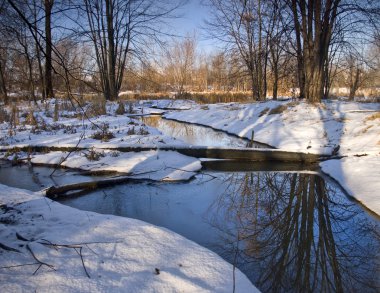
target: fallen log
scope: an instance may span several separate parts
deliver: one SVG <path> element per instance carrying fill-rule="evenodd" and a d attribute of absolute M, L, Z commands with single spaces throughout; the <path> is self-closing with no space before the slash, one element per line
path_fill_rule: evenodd
<path fill-rule="evenodd" d="M 318 155 L 318 154 L 294 152 L 285 151 L 277 149 L 269 149 L 259 148 L 255 149 L 251 148 L 225 148 L 217 147 L 195 146 L 159 146 L 161 147 L 153 146 L 152 147 L 146 146 L 143 147 L 139 146 L 133 146 L 129 147 L 107 148 L 110 149 L 125 152 L 136 152 L 152 150 L 170 151 L 174 151 L 188 156 L 200 158 L 208 158 L 230 160 L 255 161 L 269 161 L 292 162 L 304 162 L 311 163 L 316 162 L 328 156 Z"/>
<path fill-rule="evenodd" d="M 293 162 L 306 162 L 310 163 L 319 161 L 322 157 L 320 155 L 308 153 L 291 152 L 275 149 L 267 149 L 259 148 L 261 149 L 238 148 L 227 148 L 205 147 L 192 147 L 188 148 L 175 148 L 176 151 L 185 155 L 201 158 L 209 158 L 231 160 L 254 161 L 270 161 Z"/>
<path fill-rule="evenodd" d="M 126 152 L 137 152 L 154 150 L 169 151 L 175 151 L 185 155 L 200 158 L 209 158 L 231 160 L 254 161 L 270 161 L 293 162 L 317 162 L 330 156 L 309 153 L 293 152 L 278 149 L 260 148 L 224 148 L 218 147 L 196 146 L 139 146 L 117 147 L 102 147 L 98 149 Z M 11 150 L 18 151 L 27 151 L 31 152 L 52 151 L 64 151 L 83 150 L 86 148 L 64 147 L 30 146 L 24 147 L 16 147 Z"/>
<path fill-rule="evenodd" d="M 265 161 L 257 162 L 249 161 L 227 160 L 206 160 L 202 162 L 202 170 L 209 171 L 234 172 L 257 172 L 261 171 L 272 172 L 301 172 L 306 170 L 308 171 L 319 172 L 318 164 L 314 163 L 290 162 L 283 162 Z"/>
<path fill-rule="evenodd" d="M 74 194 L 81 194 L 83 190 L 87 192 L 95 189 L 123 183 L 129 183 L 133 182 L 136 183 L 140 183 L 147 180 L 137 179 L 123 176 L 123 177 L 104 179 L 103 180 L 91 181 L 77 183 L 60 186 L 52 186 L 46 189 L 45 192 L 46 197 L 51 199 L 55 199 L 65 197 L 67 197 L 67 192 L 78 191 Z"/>

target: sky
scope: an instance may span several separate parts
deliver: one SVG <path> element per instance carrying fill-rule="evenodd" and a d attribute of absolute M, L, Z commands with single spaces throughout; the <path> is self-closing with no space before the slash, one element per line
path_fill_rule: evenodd
<path fill-rule="evenodd" d="M 211 52 L 216 50 L 215 41 L 208 39 L 205 34 L 202 30 L 202 26 L 204 26 L 204 21 L 210 17 L 210 12 L 209 8 L 202 4 L 203 0 L 189 0 L 189 2 L 185 5 L 179 11 L 182 17 L 177 19 L 173 21 L 173 27 L 177 30 L 179 35 L 184 36 L 188 34 L 192 35 L 195 33 L 197 41 L 198 49 L 205 52 Z"/>

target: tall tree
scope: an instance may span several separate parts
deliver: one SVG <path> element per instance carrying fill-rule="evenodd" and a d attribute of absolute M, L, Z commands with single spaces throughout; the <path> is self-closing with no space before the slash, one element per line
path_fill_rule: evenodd
<path fill-rule="evenodd" d="M 328 0 L 324 1 L 304 0 L 291 0 L 291 10 L 293 18 L 296 42 L 296 52 L 298 64 L 298 75 L 300 91 L 300 96 L 305 98 L 311 102 L 318 102 L 323 97 L 325 81 L 325 65 L 328 59 L 328 53 L 334 28 L 337 18 L 339 5 L 342 0 Z"/>
<path fill-rule="evenodd" d="M 51 21 L 52 11 L 54 3 L 54 0 L 44 0 L 43 5 L 44 3 L 45 23 L 45 97 L 49 98 L 54 97 L 52 78 L 52 73 L 53 69 L 52 64 L 52 34 Z"/>
<path fill-rule="evenodd" d="M 3 60 L 0 55 L 0 101 L 4 101 L 3 102 L 6 106 L 8 103 L 8 97 L 7 92 L 4 75 L 4 71 L 3 66 L 4 68 L 3 61 Z"/>
<path fill-rule="evenodd" d="M 195 64 L 196 44 L 194 37 L 188 37 L 184 40 L 175 42 L 173 46 L 170 50 L 166 52 L 167 66 L 167 70 L 169 74 L 169 78 L 179 94 L 183 94 L 185 90 L 185 85 L 191 85 L 192 74 L 194 69 Z"/>
<path fill-rule="evenodd" d="M 105 98 L 111 100 L 116 100 L 121 87 L 128 57 L 139 54 L 155 41 L 159 41 L 159 36 L 162 32 L 163 21 L 165 18 L 172 17 L 172 13 L 182 4 L 182 1 L 156 0 L 84 0 L 84 9 L 87 20 L 83 30 L 87 33 L 93 45 L 101 83 L 101 89 Z"/>
<path fill-rule="evenodd" d="M 269 7 L 265 1 L 257 0 L 249 0 L 245 1 L 233 0 L 209 0 L 208 2 L 212 9 L 212 18 L 206 22 L 210 33 L 212 37 L 224 43 L 227 49 L 238 53 L 243 61 L 245 66 L 246 71 L 251 81 L 252 96 L 253 100 L 261 100 L 265 99 L 267 90 L 267 77 L 266 79 L 269 52 L 268 48 L 269 40 L 268 30 L 269 20 L 267 10 Z"/>
<path fill-rule="evenodd" d="M 298 77 L 300 92 L 300 96 L 305 98 L 311 102 L 317 102 L 321 100 L 326 93 L 324 89 L 327 83 L 325 79 L 329 78 L 328 71 L 328 63 L 334 59 L 329 57 L 331 51 L 332 41 L 334 36 L 339 35 L 340 42 L 348 44 L 361 46 L 370 39 L 373 34 L 377 32 L 380 24 L 380 3 L 377 1 L 335 0 L 287 0 L 293 21 L 296 45 L 296 53 L 298 64 Z M 356 40 L 359 39 L 360 43 Z"/>
<path fill-rule="evenodd" d="M 8 97 L 5 83 L 4 72 L 4 59 L 2 55 L 3 51 L 4 50 L 0 48 L 0 101 L 3 101 L 5 105 L 6 104 L 8 103 Z M 5 3 L 2 3 L 0 6 L 0 16 L 2 16 L 4 12 L 5 8 Z M 0 32 L 1 34 L 1 30 Z"/>

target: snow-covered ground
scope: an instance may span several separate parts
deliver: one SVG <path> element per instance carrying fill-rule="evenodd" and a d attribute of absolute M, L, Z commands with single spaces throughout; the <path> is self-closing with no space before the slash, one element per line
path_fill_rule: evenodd
<path fill-rule="evenodd" d="M 148 292 L 188 291 L 231 292 L 233 285 L 233 266 L 221 260 L 218 256 L 171 232 L 139 221 L 111 216 L 104 216 L 72 209 L 36 194 L 0 185 L 0 244 L 17 249 L 21 252 L 10 251 L 0 246 L 0 282 L 4 292 L 32 291 L 89 292 L 97 291 Z M 167 112 L 164 117 L 206 125 L 250 139 L 253 131 L 255 140 L 286 150 L 330 155 L 333 151 L 344 158 L 321 162 L 322 170 L 334 178 L 352 195 L 380 216 L 380 125 L 379 104 L 332 101 L 317 105 L 288 101 L 270 101 L 252 104 L 230 104 L 198 105 L 193 102 L 171 101 L 157 101 L 149 104 L 138 104 L 138 113 L 160 113 L 159 108 L 183 110 Z M 11 131 L 8 123 L 0 123 L 0 149 L 4 150 L 0 157 L 11 159 L 28 159 L 32 162 L 55 165 L 63 161 L 62 166 L 94 171 L 115 171 L 142 178 L 157 180 L 188 180 L 201 166 L 199 160 L 171 152 L 157 150 L 125 153 L 107 149 L 132 146 L 157 147 L 170 145 L 185 146 L 185 143 L 164 135 L 136 119 L 122 115 L 114 115 L 117 104 L 108 104 L 108 114 L 87 120 L 73 112 L 64 111 L 57 122 L 44 110 L 33 110 L 39 126 L 28 125 L 26 114 L 32 111 L 27 105 L 21 109 L 20 125 Z M 69 155 L 62 150 L 43 154 L 7 151 L 17 146 L 78 147 L 82 149 Z M 251 292 L 255 289 L 244 275 L 236 270 L 236 282 L 237 292 Z M 39 261 L 45 263 L 37 270 Z"/>
<path fill-rule="evenodd" d="M 166 229 L 157 227 L 138 220 L 81 211 L 60 204 L 44 197 L 40 194 L 0 185 L 0 276 L 1 292 L 232 292 L 235 285 L 237 292 L 258 292 L 246 276 L 212 252 Z"/>
<path fill-rule="evenodd" d="M 74 168 L 89 171 L 113 171 L 126 174 L 135 178 L 147 179 L 161 181 L 171 181 L 188 180 L 197 173 L 194 173 L 202 168 L 200 160 L 171 151 L 162 151 L 126 152 L 127 153 L 107 150 L 99 150 L 92 156 L 99 156 L 98 160 L 88 160 L 89 156 L 96 151 L 92 149 L 86 151 L 70 153 L 64 152 L 52 152 L 45 154 L 37 154 L 32 157 L 31 162 L 37 164 L 58 165 L 63 161 L 61 165 L 64 167 Z"/>
<path fill-rule="evenodd" d="M 30 159 L 32 163 L 56 165 L 62 162 L 61 166 L 91 171 L 115 171 L 141 178 L 172 181 L 181 180 L 189 180 L 201 167 L 200 160 L 182 155 L 176 152 L 155 150 L 138 152 L 119 152 L 111 149 L 127 147 L 141 147 L 180 146 L 187 145 L 171 137 L 163 135 L 156 129 L 145 125 L 136 117 L 123 115 L 114 115 L 116 104 L 109 104 L 107 108 L 109 114 L 87 119 L 70 117 L 78 114 L 74 112 L 65 112 L 60 114 L 59 122 L 54 122 L 51 115 L 46 115 L 48 111 L 33 110 L 34 116 L 38 122 L 39 126 L 33 126 L 27 123 L 28 117 L 21 118 L 19 124 L 10 136 L 8 123 L 0 124 L 0 149 L 4 150 L 0 158 L 25 160 Z M 62 151 L 43 154 L 30 154 L 19 152 L 15 153 L 5 151 L 16 147 L 26 147 L 29 146 L 52 147 L 64 148 L 68 147 L 84 149 L 79 151 L 70 153 Z M 149 113 L 161 111 L 148 108 L 143 110 L 139 108 L 137 115 L 142 112 Z M 28 113 L 29 108 L 25 106 L 20 108 L 20 113 Z"/>
<path fill-rule="evenodd" d="M 244 137 L 250 138 L 253 130 L 255 140 L 284 150 L 323 154 L 330 154 L 339 147 L 338 154 L 345 157 L 340 160 L 328 160 L 320 164 L 323 171 L 337 180 L 346 190 L 350 194 L 380 216 L 380 198 L 379 194 L 380 186 L 380 104 L 376 103 L 361 103 L 338 101 L 328 101 L 318 105 L 311 105 L 305 102 L 279 101 L 268 101 L 254 104 L 238 104 L 234 103 L 207 105 L 199 105 L 191 110 L 178 112 L 171 112 L 164 115 L 165 118 L 205 125 Z"/>

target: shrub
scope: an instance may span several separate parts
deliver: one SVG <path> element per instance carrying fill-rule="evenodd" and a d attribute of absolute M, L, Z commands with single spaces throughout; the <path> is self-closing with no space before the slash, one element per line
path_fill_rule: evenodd
<path fill-rule="evenodd" d="M 59 101 L 55 100 L 54 109 L 54 116 L 53 121 L 56 122 L 57 122 L 59 118 L 59 113 L 58 102 Z"/>
<path fill-rule="evenodd" d="M 90 161 L 98 161 L 100 158 L 105 157 L 105 156 L 103 152 L 98 152 L 94 150 L 96 149 L 92 148 L 86 153 L 85 152 L 85 157 Z"/>
<path fill-rule="evenodd" d="M 116 115 L 124 115 L 126 111 L 125 112 L 125 107 L 123 102 L 119 101 L 118 106 L 118 107 L 115 112 Z"/>
<path fill-rule="evenodd" d="M 116 136 L 110 131 L 109 130 L 109 124 L 105 123 L 104 123 L 99 127 L 100 129 L 100 130 L 92 134 L 91 138 L 103 141 L 108 141 Z"/>
<path fill-rule="evenodd" d="M 100 97 L 98 98 L 100 99 L 92 100 L 94 101 L 90 103 L 86 111 L 87 116 L 92 117 L 94 117 L 107 114 L 106 109 L 106 101 L 104 98 Z"/>
<path fill-rule="evenodd" d="M 135 135 L 136 134 L 134 125 L 133 127 L 128 129 L 127 134 L 128 135 Z"/>
<path fill-rule="evenodd" d="M 57 105 L 58 103 L 58 110 L 63 111 L 70 111 L 68 112 L 76 111 L 76 106 L 74 105 L 78 103 L 76 103 L 72 102 L 66 99 L 64 101 L 63 99 L 61 103 L 59 103 L 57 99 L 56 102 Z"/>
<path fill-rule="evenodd" d="M 26 124 L 28 124 L 32 126 L 37 126 L 38 124 L 37 120 L 34 115 L 33 111 L 30 111 L 26 118 Z"/>
<path fill-rule="evenodd" d="M 149 133 L 150 132 L 143 127 L 140 127 L 138 134 L 141 135 L 148 135 Z"/>
<path fill-rule="evenodd" d="M 0 123 L 7 122 L 11 121 L 10 120 L 10 116 L 6 110 L 2 107 L 0 109 Z"/>
<path fill-rule="evenodd" d="M 14 127 L 18 125 L 19 123 L 19 111 L 16 105 L 14 103 L 12 106 L 10 121 L 13 128 Z M 30 113 L 33 115 L 33 112 Z M 36 123 L 37 124 L 32 124 L 34 125 L 38 124 Z"/>

